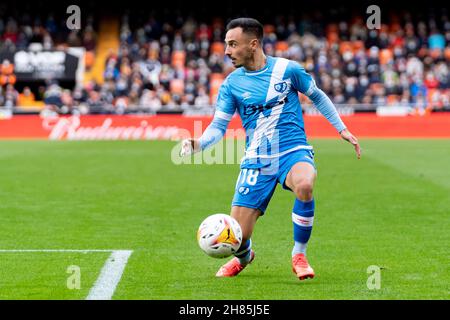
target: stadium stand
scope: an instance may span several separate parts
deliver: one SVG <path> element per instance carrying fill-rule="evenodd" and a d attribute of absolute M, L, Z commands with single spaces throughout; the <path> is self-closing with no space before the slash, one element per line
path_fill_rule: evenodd
<path fill-rule="evenodd" d="M 47 79 L 38 85 L 17 79 L 13 61 L 2 59 L 0 80 L 0 107 L 23 111 L 28 106 L 35 106 L 40 110 L 62 113 L 125 113 L 138 112 L 155 113 L 188 112 L 211 113 L 221 81 L 234 69 L 224 53 L 224 29 L 229 16 L 219 14 L 215 16 L 183 15 L 179 13 L 126 11 L 119 14 L 104 16 L 92 14 L 84 18 L 82 30 L 72 31 L 64 27 L 66 17 L 43 12 L 39 18 L 34 18 L 28 13 L 22 14 L 3 8 L 0 18 L 0 52 L 19 50 L 65 50 L 69 47 L 84 47 L 83 63 L 85 71 L 81 82 Z M 337 105 L 353 106 L 358 111 L 375 111 L 374 106 L 409 106 L 421 113 L 450 110 L 450 22 L 446 10 L 419 12 L 390 10 L 379 30 L 369 30 L 365 25 L 365 17 L 344 9 L 331 17 L 325 17 L 317 10 L 307 15 L 277 14 L 261 18 L 265 28 L 264 47 L 266 54 L 284 57 L 298 61 L 313 75 L 317 83 Z M 306 97 L 302 96 L 302 102 L 308 104 Z"/>

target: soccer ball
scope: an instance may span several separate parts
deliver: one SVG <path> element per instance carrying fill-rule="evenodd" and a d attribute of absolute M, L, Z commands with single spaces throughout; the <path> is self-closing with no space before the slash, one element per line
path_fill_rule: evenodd
<path fill-rule="evenodd" d="M 242 242 L 242 230 L 237 220 L 229 215 L 218 213 L 207 217 L 201 224 L 197 233 L 197 240 L 200 247 L 207 255 L 216 258 L 225 258 L 230 256 L 238 250 Z"/>

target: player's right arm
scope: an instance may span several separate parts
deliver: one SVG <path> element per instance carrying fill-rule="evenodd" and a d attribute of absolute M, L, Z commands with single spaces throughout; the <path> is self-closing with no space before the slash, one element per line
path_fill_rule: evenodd
<path fill-rule="evenodd" d="M 182 156 L 189 155 L 204 150 L 220 141 L 224 135 L 227 127 L 231 119 L 232 115 L 221 112 L 223 111 L 216 110 L 213 120 L 203 133 L 199 139 L 183 139 L 180 154 Z"/>
<path fill-rule="evenodd" d="M 212 146 L 221 140 L 225 134 L 226 130 L 231 119 L 235 112 L 236 108 L 233 98 L 229 90 L 228 77 L 220 88 L 217 100 L 216 109 L 213 120 L 203 133 L 199 139 L 183 139 L 180 154 L 182 156 L 189 155 L 206 149 Z"/>

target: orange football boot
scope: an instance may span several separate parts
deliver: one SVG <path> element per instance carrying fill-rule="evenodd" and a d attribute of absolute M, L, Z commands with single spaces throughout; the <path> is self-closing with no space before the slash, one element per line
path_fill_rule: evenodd
<path fill-rule="evenodd" d="M 314 271 L 311 266 L 310 266 L 306 257 L 303 253 L 293 255 L 292 260 L 293 272 L 296 274 L 300 281 L 308 278 L 314 278 Z"/>
<path fill-rule="evenodd" d="M 222 266 L 216 274 L 216 277 L 232 277 L 236 276 L 249 264 L 254 260 L 255 254 L 253 250 L 251 250 L 251 258 L 248 264 L 246 265 L 241 265 L 237 257 L 235 257 L 228 262 Z"/>

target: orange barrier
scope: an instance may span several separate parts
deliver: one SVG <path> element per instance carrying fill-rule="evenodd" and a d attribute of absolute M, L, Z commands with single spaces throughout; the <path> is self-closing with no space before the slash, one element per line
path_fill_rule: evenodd
<path fill-rule="evenodd" d="M 42 118 L 38 116 L 17 115 L 9 119 L 0 119 L 0 139 L 35 139 L 68 140 L 131 140 L 178 139 L 189 136 L 199 137 L 210 122 L 213 117 L 188 117 L 177 115 L 140 116 L 134 115 L 88 115 L 79 117 L 73 116 Z M 450 113 L 437 113 L 424 116 L 388 117 L 380 117 L 374 114 L 361 114 L 341 117 L 349 129 L 359 138 L 450 138 Z M 339 138 L 338 134 L 328 121 L 322 116 L 305 116 L 305 129 L 309 138 Z M 244 132 L 239 117 L 233 117 L 228 128 L 228 136 L 237 136 L 242 137 Z"/>

